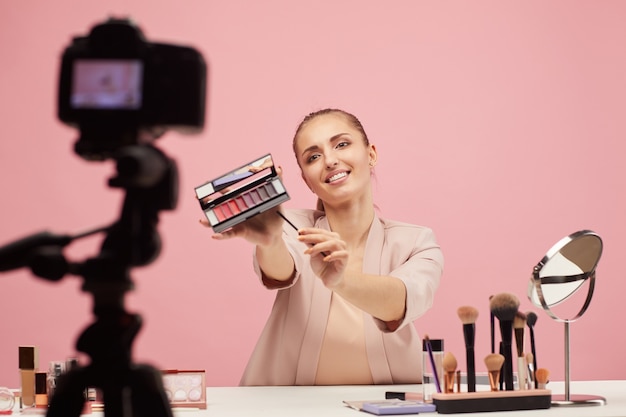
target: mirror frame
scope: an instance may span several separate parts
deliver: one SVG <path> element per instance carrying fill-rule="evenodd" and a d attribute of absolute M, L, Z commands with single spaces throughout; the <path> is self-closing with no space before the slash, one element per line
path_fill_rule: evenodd
<path fill-rule="evenodd" d="M 528 297 L 532 303 L 536 305 L 533 295 L 534 290 L 542 308 L 553 319 L 560 322 L 573 322 L 582 316 L 588 308 L 591 301 L 595 285 L 595 276 L 596 268 L 602 254 L 603 246 L 603 242 L 599 235 L 590 230 L 583 230 L 573 233 L 557 242 L 546 254 L 533 269 L 533 271 L 528 289 Z M 571 276 L 554 276 L 540 277 L 540 271 L 548 262 L 566 246 L 575 240 L 587 236 L 595 236 L 598 240 L 600 244 L 600 249 L 596 260 L 590 271 L 586 271 L 582 274 Z M 551 311 L 550 305 L 546 302 L 542 289 L 542 284 L 546 283 L 553 284 L 572 282 L 578 280 L 589 280 L 589 287 L 586 299 L 581 309 L 573 318 L 565 319 L 558 317 L 555 313 Z M 552 304 L 555 305 L 567 299 L 579 289 L 576 289 L 559 301 Z"/>

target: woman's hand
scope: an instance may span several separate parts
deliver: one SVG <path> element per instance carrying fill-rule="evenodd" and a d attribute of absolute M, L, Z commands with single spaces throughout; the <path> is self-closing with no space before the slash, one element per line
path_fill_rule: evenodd
<path fill-rule="evenodd" d="M 331 289 L 342 283 L 349 259 L 349 254 L 346 244 L 337 233 L 321 229 L 313 228 L 304 228 L 299 230 L 298 240 L 311 246 L 304 253 L 311 255 L 311 266 L 313 271 L 323 282 L 325 286 Z"/>

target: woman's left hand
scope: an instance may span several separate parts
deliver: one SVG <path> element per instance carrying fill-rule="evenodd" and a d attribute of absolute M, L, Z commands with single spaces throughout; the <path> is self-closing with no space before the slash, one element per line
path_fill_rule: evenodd
<path fill-rule="evenodd" d="M 299 230 L 298 240 L 311 246 L 304 253 L 311 255 L 311 266 L 313 271 L 323 282 L 325 286 L 331 289 L 342 283 L 343 279 L 349 259 L 349 254 L 346 244 L 340 237 L 338 233 L 316 228 L 304 228 Z"/>

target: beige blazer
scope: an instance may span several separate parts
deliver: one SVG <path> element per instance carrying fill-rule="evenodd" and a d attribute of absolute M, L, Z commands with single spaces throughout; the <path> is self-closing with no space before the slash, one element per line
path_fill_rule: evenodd
<path fill-rule="evenodd" d="M 389 275 L 402 279 L 407 289 L 406 312 L 404 318 L 396 330 L 391 332 L 383 322 L 364 312 L 366 349 L 374 384 L 421 383 L 421 341 L 412 322 L 430 309 L 443 269 L 443 255 L 430 228 L 381 219 L 376 216 L 370 229 L 364 254 L 363 271 L 368 274 Z M 240 385 L 314 385 L 317 365 L 329 312 L 331 293 L 313 273 L 307 255 L 302 254 L 306 247 L 295 239 L 298 233 L 286 224 L 284 237 L 295 263 L 296 273 L 294 279 L 278 290 L 272 310 L 248 363 L 241 380 Z M 329 225 L 323 212 L 310 210 L 285 210 L 286 217 L 299 228 L 312 226 L 329 230 Z M 262 273 L 254 257 L 254 269 L 260 279 Z"/>

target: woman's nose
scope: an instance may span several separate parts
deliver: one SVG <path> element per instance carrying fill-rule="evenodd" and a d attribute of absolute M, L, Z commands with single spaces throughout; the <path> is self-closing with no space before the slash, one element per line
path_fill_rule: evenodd
<path fill-rule="evenodd" d="M 334 155 L 330 154 L 329 154 L 325 156 L 325 161 L 326 165 L 328 168 L 332 168 L 336 166 L 338 164 L 338 160 L 337 159 Z"/>

